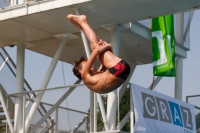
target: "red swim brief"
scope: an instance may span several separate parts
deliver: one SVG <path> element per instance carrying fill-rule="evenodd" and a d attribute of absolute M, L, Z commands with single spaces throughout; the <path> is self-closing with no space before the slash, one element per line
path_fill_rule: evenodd
<path fill-rule="evenodd" d="M 130 71 L 130 65 L 123 60 L 122 60 L 113 67 L 108 69 L 109 72 L 115 76 L 120 78 L 124 80 L 126 80 L 129 75 Z"/>

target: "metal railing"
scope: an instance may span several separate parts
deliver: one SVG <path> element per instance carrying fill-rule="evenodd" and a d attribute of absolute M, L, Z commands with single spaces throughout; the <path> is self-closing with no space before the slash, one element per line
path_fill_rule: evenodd
<path fill-rule="evenodd" d="M 40 102 L 40 104 L 46 107 L 47 106 L 51 107 L 50 108 L 41 119 L 40 117 L 35 124 L 32 124 L 31 129 L 30 131 L 29 129 L 29 133 L 40 132 L 46 132 L 51 129 L 57 131 L 55 132 L 62 131 L 66 131 L 66 129 L 63 129 L 59 130 L 58 128 L 58 124 L 60 123 L 58 119 L 59 119 L 59 110 L 63 110 L 70 111 L 77 114 L 81 115 L 81 116 L 77 118 L 76 122 L 72 123 L 77 125 L 73 125 L 73 127 L 76 127 L 67 131 L 72 133 L 78 130 L 80 126 L 84 123 L 86 124 L 86 120 L 88 125 L 89 121 L 88 122 L 89 113 L 73 109 L 67 108 L 60 106 L 60 105 L 70 94 L 76 87 L 86 86 L 83 84 L 73 84 L 75 85 L 56 87 L 52 88 L 48 88 L 37 90 L 32 90 L 24 92 L 19 93 L 7 94 L 8 97 L 14 97 L 23 96 L 23 103 L 27 103 L 25 102 L 29 101 L 34 102 L 34 100 L 29 98 L 26 98 L 27 94 L 38 93 L 42 92 L 48 93 L 48 91 L 56 91 L 59 89 L 68 89 L 68 91 L 62 96 L 60 98 L 55 104 L 51 104 L 43 102 Z M 26 105 L 24 104 L 23 107 L 24 112 L 26 112 Z M 25 124 L 25 114 L 25 113 L 23 113 L 23 120 Z M 50 121 L 46 119 L 49 117 L 51 117 Z M 23 129 L 25 129 L 25 125 L 24 123 L 22 130 Z M 43 124 L 44 121 L 47 121 L 46 124 Z M 76 119 L 74 114 L 73 117 L 74 115 L 73 119 Z M 82 118 L 82 120 L 79 119 Z M 87 127 L 89 126 L 84 126 Z M 87 130 L 89 129 L 84 129 Z M 55 127 L 54 125 L 55 123 Z M 62 118 L 62 115 L 61 116 Z"/>
<path fill-rule="evenodd" d="M 38 93 L 42 91 L 40 90 L 32 90 L 32 89 L 26 80 L 25 78 L 24 81 L 24 92 L 22 93 L 14 93 L 16 84 L 15 82 L 16 76 L 16 66 L 15 64 L 9 55 L 3 47 L 1 50 L 0 48 L 0 85 L 1 83 L 3 89 L 8 93 L 7 97 L 11 98 L 14 103 L 15 101 L 15 96 L 23 95 L 23 100 L 25 104 L 23 105 L 24 109 L 24 115 L 23 120 L 25 123 L 25 119 L 28 113 L 30 108 L 34 101 L 36 97 L 36 93 Z M 69 111 L 71 115 L 77 116 L 78 121 L 77 119 L 74 123 L 75 123 L 80 126 L 83 122 L 81 124 L 77 124 L 79 123 L 81 119 L 85 117 L 85 115 L 88 116 L 88 113 L 87 113 L 73 109 L 57 106 L 57 107 L 53 113 L 55 114 L 59 112 L 65 112 L 65 115 L 69 113 L 66 111 Z M 53 104 L 41 102 L 38 108 L 37 109 L 36 116 L 31 124 L 31 127 L 34 127 L 39 119 L 44 117 L 48 112 L 47 110 L 53 106 L 55 106 Z M 53 117 L 49 114 L 39 128 L 38 126 L 37 132 L 43 131 L 47 131 L 51 129 L 56 131 L 55 127 L 54 129 L 52 123 L 55 123 L 57 126 L 57 123 L 53 122 Z M 65 89 L 70 87 L 74 88 L 78 86 L 83 86 L 81 85 L 73 85 L 71 86 L 67 86 L 52 88 L 42 90 L 45 91 L 54 91 L 60 89 Z M 60 131 L 73 130 L 71 129 L 63 129 L 60 126 L 57 130 Z M 62 116 L 57 115 L 56 114 L 54 118 L 59 119 L 56 116 L 61 118 L 62 120 Z M 85 123 L 86 119 L 84 119 L 84 123 Z M 5 104 L 6 102 L 8 100 L 5 100 Z M 71 125 L 75 127 L 72 123 Z M 67 116 L 63 116 L 63 118 L 65 117 Z M 10 123 L 14 124 L 11 122 L 10 122 Z M 76 130 L 78 129 L 77 127 Z"/>
<path fill-rule="evenodd" d="M 189 95 L 191 96 L 186 96 L 186 102 L 191 104 L 194 105 L 195 109 L 196 122 L 197 126 L 196 124 L 196 131 L 197 129 L 196 133 L 200 133 L 200 126 L 197 121 L 199 121 L 200 119 L 200 95 Z"/>

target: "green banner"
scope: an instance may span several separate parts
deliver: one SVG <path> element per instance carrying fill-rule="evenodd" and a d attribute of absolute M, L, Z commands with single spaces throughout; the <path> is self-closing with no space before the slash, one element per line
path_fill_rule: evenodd
<path fill-rule="evenodd" d="M 175 66 L 175 52 L 174 33 L 174 26 L 173 21 L 174 23 L 173 16 L 174 15 L 168 15 L 166 16 L 162 16 L 157 18 L 153 18 L 152 21 L 152 44 L 153 62 L 153 70 L 154 76 L 174 76 L 176 75 Z"/>

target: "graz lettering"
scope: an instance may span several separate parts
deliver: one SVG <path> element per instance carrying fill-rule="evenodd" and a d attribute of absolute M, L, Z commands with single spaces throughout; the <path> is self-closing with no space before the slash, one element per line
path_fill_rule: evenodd
<path fill-rule="evenodd" d="M 173 124 L 179 126 L 184 127 L 188 129 L 193 130 L 192 115 L 189 108 L 179 105 L 178 104 L 171 101 L 168 101 L 164 99 L 141 92 L 143 101 L 143 111 L 144 109 L 143 116 L 144 118 L 148 118 L 165 122 Z"/>

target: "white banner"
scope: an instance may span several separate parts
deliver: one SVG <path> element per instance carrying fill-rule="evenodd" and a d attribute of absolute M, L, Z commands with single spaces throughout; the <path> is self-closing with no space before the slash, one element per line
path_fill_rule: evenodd
<path fill-rule="evenodd" d="M 136 85 L 131 85 L 132 89 L 132 93 L 134 106 L 135 116 L 135 122 L 134 133 L 196 133 L 196 128 L 195 117 L 194 106 L 186 103 L 182 101 L 177 100 L 173 98 L 159 93 L 154 91 L 152 91 Z"/>

